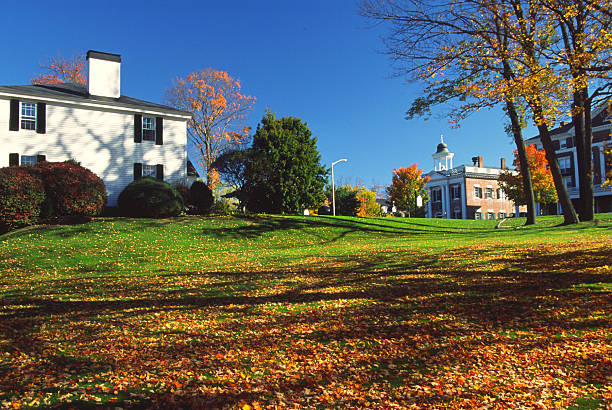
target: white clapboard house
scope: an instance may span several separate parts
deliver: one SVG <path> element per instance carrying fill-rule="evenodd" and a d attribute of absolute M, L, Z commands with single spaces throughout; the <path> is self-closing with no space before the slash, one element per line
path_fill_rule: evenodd
<path fill-rule="evenodd" d="M 162 105 L 125 96 L 120 94 L 120 79 L 121 55 L 91 51 L 87 52 L 88 72 L 88 86 L 70 84 L 0 86 L 0 167 L 12 165 L 34 164 L 39 161 L 62 161 L 73 159 L 94 172 L 104 181 L 108 194 L 107 206 L 115 206 L 119 194 L 130 182 L 143 176 L 150 176 L 172 183 L 185 183 L 187 175 L 186 132 L 187 122 L 191 117 L 190 113 Z"/>

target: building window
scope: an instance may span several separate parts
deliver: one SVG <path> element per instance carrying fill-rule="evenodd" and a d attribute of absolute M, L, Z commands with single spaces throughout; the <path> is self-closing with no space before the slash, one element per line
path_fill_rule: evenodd
<path fill-rule="evenodd" d="M 482 213 L 480 212 L 475 212 L 474 217 L 475 220 L 481 220 L 482 218 Z"/>
<path fill-rule="evenodd" d="M 493 212 L 487 212 L 487 219 L 490 220 L 494 220 L 495 218 L 495 213 Z"/>
<path fill-rule="evenodd" d="M 505 199 L 504 193 L 502 189 L 501 188 L 497 188 L 496 192 L 498 200 L 499 199 Z"/>
<path fill-rule="evenodd" d="M 440 212 L 436 212 L 435 214 L 435 218 L 442 218 L 443 216 L 444 215 Z"/>
<path fill-rule="evenodd" d="M 32 103 L 22 102 L 21 105 L 21 129 L 34 130 L 36 129 L 36 104 Z"/>
<path fill-rule="evenodd" d="M 453 219 L 462 219 L 462 216 L 461 209 L 457 208 L 456 207 L 453 211 Z"/>
<path fill-rule="evenodd" d="M 142 122 L 143 140 L 151 141 L 155 141 L 156 137 L 156 122 L 154 117 L 143 117 Z"/>
<path fill-rule="evenodd" d="M 483 197 L 482 187 L 476 186 L 474 188 L 474 198 L 478 198 L 482 199 Z"/>
<path fill-rule="evenodd" d="M 505 219 L 507 217 L 505 212 L 499 212 L 498 214 L 498 218 L 501 219 Z"/>
<path fill-rule="evenodd" d="M 432 202 L 441 202 L 441 190 L 439 189 L 432 189 L 431 194 L 432 192 Z"/>
<path fill-rule="evenodd" d="M 567 174 L 571 173 L 571 159 L 568 155 L 563 157 L 559 157 L 558 160 L 562 175 L 563 174 Z"/>
<path fill-rule="evenodd" d="M 451 186 L 451 196 L 453 200 L 456 200 L 461 198 L 461 196 L 460 185 L 455 185 Z"/>
<path fill-rule="evenodd" d="M 564 176 L 563 179 L 564 185 L 565 183 L 566 188 L 574 188 L 573 178 L 570 176 Z"/>
<path fill-rule="evenodd" d="M 142 167 L 142 176 L 145 177 L 151 177 L 156 178 L 157 176 L 156 167 L 155 165 L 151 165 L 143 164 Z"/>
<path fill-rule="evenodd" d="M 21 165 L 35 165 L 37 162 L 37 156 L 35 155 L 21 155 L 20 162 Z"/>
<path fill-rule="evenodd" d="M 487 187 L 485 193 L 485 199 L 493 199 L 493 188 L 491 187 Z"/>

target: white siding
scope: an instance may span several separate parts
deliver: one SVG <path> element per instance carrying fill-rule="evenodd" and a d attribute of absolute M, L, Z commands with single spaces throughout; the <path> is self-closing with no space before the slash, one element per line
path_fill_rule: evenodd
<path fill-rule="evenodd" d="M 138 111 L 129 112 L 109 109 L 81 108 L 75 105 L 55 103 L 47 103 L 46 134 L 39 134 L 30 130 L 9 131 L 9 99 L 0 98 L 0 167 L 8 166 L 9 154 L 31 155 L 44 154 L 48 161 L 60 161 L 74 159 L 101 177 L 105 184 L 108 194 L 108 206 L 115 206 L 118 196 L 125 186 L 133 180 L 133 163 L 164 164 L 164 180 L 170 183 L 185 183 L 186 173 L 186 120 L 166 118 L 162 113 L 145 115 L 164 117 L 163 145 L 157 145 L 152 141 L 134 142 L 134 116 Z"/>

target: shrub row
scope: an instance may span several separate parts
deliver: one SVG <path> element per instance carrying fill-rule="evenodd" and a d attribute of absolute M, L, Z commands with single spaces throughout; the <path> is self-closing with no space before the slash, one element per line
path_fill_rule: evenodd
<path fill-rule="evenodd" d="M 149 177 L 145 177 L 131 183 L 119 194 L 118 205 L 120 213 L 125 216 L 138 217 L 159 218 L 177 216 L 186 208 L 192 213 L 201 214 L 209 214 L 214 201 L 211 189 L 204 183 L 199 181 L 194 182 L 190 188 L 180 185 L 175 187 L 165 182 Z"/>
<path fill-rule="evenodd" d="M 65 216 L 96 216 L 102 212 L 106 199 L 106 190 L 103 182 L 97 175 L 73 161 L 64 162 L 42 162 L 32 166 L 15 166 L 0 168 L 0 232 L 6 231 L 35 223 L 41 218 Z"/>

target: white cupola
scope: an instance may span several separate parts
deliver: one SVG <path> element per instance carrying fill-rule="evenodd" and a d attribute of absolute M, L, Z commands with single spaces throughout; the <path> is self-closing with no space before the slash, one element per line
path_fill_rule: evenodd
<path fill-rule="evenodd" d="M 120 77 L 121 55 L 90 50 L 87 52 L 88 68 L 88 91 L 90 95 L 103 97 L 120 98 Z"/>
<path fill-rule="evenodd" d="M 451 169 L 453 168 L 452 161 L 454 154 L 448 150 L 448 146 L 444 143 L 442 134 L 440 135 L 441 143 L 437 145 L 437 151 L 432 155 L 434 162 L 434 171 L 441 171 Z"/>

